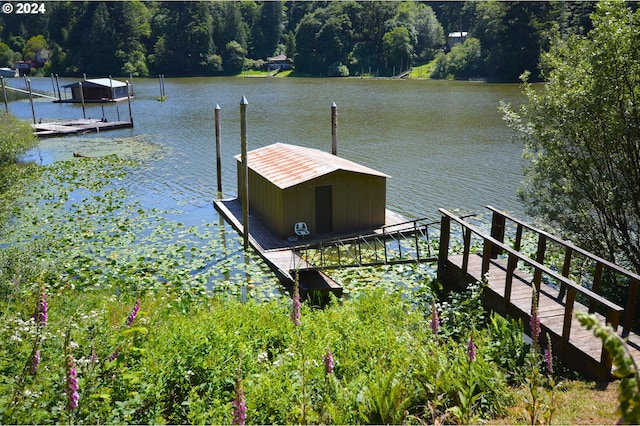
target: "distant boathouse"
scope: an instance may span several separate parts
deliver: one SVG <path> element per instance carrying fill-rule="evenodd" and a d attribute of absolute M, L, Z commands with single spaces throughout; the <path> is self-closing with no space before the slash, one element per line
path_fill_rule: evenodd
<path fill-rule="evenodd" d="M 258 216 L 262 222 L 284 238 L 292 235 L 296 223 L 305 222 L 312 235 L 333 233 L 344 234 L 385 226 L 386 198 L 386 180 L 388 175 L 320 150 L 282 143 L 276 143 L 271 145 L 248 152 L 248 177 L 249 205 L 252 213 Z M 242 188 L 243 178 L 241 156 L 237 154 L 238 188 Z"/>
<path fill-rule="evenodd" d="M 83 102 L 90 103 L 113 102 L 128 100 L 129 85 L 125 82 L 120 81 L 109 78 L 100 78 L 98 79 L 90 79 L 61 86 L 65 89 L 70 89 L 71 93 L 71 98 L 61 99 L 57 102 L 64 102 L 79 103 Z"/>

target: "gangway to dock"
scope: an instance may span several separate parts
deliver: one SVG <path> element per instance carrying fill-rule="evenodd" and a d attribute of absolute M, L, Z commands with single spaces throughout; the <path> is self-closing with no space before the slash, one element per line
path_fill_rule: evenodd
<path fill-rule="evenodd" d="M 303 262 L 305 266 L 297 265 L 296 269 L 314 269 L 321 270 L 338 269 L 348 267 L 357 267 L 412 263 L 435 263 L 437 259 L 437 247 L 439 236 L 439 223 L 429 218 L 422 218 L 383 226 L 375 231 L 343 237 L 335 237 L 294 247 L 293 250 Z"/>
<path fill-rule="evenodd" d="M 54 100 L 58 100 L 58 98 L 53 96 L 33 91 L 30 92 L 30 91 L 23 89 L 16 88 L 4 85 L 4 89 L 26 94 L 31 94 L 31 95 L 45 98 Z"/>

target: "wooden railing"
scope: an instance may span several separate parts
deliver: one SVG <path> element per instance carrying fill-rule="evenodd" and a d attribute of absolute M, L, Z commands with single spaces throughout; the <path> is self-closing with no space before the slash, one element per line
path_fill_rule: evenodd
<path fill-rule="evenodd" d="M 345 238 L 331 239 L 300 246 L 294 248 L 294 252 L 303 260 L 315 269 L 331 269 L 347 267 L 358 267 L 374 265 L 429 262 L 435 262 L 437 258 L 432 243 L 432 237 L 430 233 L 436 232 L 438 223 L 426 218 L 381 227 L 383 232 L 377 234 L 364 234 Z"/>
<path fill-rule="evenodd" d="M 593 281 L 591 291 L 600 296 L 602 292 L 603 274 L 608 271 L 627 279 L 629 283 L 629 291 L 626 306 L 623 313 L 623 325 L 622 336 L 626 338 L 631 330 L 633 323 L 640 284 L 640 276 L 589 252 L 569 242 L 523 222 L 512 216 L 491 206 L 486 206 L 492 213 L 492 219 L 491 236 L 502 243 L 505 236 L 505 231 L 509 223 L 516 226 L 513 250 L 520 251 L 524 229 L 528 230 L 538 235 L 536 261 L 544 265 L 544 261 L 548 243 L 553 242 L 562 249 L 564 258 L 561 272 L 562 276 L 568 278 L 571 273 L 571 261 L 577 253 L 594 263 Z M 591 312 L 596 309 L 596 302 L 592 299 L 589 307 Z M 567 290 L 566 285 L 561 285 L 560 296 L 564 296 Z M 495 257 L 499 254 L 499 250 L 494 250 L 491 255 Z"/>
<path fill-rule="evenodd" d="M 595 292 L 585 288 L 546 266 L 539 261 L 543 256 L 538 255 L 536 260 L 529 258 L 516 249 L 508 246 L 500 239 L 499 224 L 503 223 L 501 217 L 507 219 L 507 215 L 494 209 L 490 208 L 498 218 L 494 218 L 496 224 L 495 236 L 488 235 L 475 226 L 460 218 L 444 209 L 439 209 L 441 216 L 441 227 L 438 269 L 439 274 L 445 270 L 444 266 L 448 260 L 451 231 L 451 221 L 455 222 L 462 227 L 463 242 L 462 253 L 462 272 L 467 273 L 471 251 L 471 238 L 473 233 L 481 240 L 482 254 L 482 263 L 481 272 L 483 276 L 489 271 L 490 263 L 498 252 L 506 253 L 507 259 L 505 291 L 503 296 L 506 304 L 510 302 L 512 282 L 519 261 L 533 269 L 533 280 L 531 284 L 536 287 L 536 294 L 540 294 L 540 287 L 543 275 L 558 282 L 566 294 L 566 300 L 564 304 L 564 314 L 561 340 L 568 341 L 570 337 L 572 314 L 577 293 L 589 299 L 591 311 L 597 306 L 602 306 L 606 311 L 606 320 L 614 329 L 618 327 L 623 308 L 599 295 Z M 539 248 L 544 251 L 544 239 L 555 238 L 548 234 L 541 234 L 543 243 L 539 243 Z M 519 221 L 518 226 L 532 228 Z M 628 333 L 629 329 L 624 329 L 623 333 Z M 520 230 L 520 240 L 523 232 Z"/>

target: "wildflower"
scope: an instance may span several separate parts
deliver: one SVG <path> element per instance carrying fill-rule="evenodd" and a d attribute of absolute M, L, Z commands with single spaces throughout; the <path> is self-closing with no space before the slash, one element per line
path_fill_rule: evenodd
<path fill-rule="evenodd" d="M 533 311 L 531 314 L 531 321 L 528 326 L 531 327 L 531 336 L 534 345 L 538 344 L 538 338 L 540 335 L 540 317 L 538 314 L 538 307 L 534 300 Z"/>
<path fill-rule="evenodd" d="M 293 323 L 297 326 L 301 325 L 300 316 L 300 298 L 298 282 L 296 281 L 294 288 L 294 293 L 292 299 L 292 308 L 290 318 Z"/>
<path fill-rule="evenodd" d="M 473 336 L 472 334 L 469 338 L 467 346 L 467 352 L 466 352 L 470 362 L 474 362 L 476 359 L 476 347 Z"/>
<path fill-rule="evenodd" d="M 437 334 L 439 330 L 440 326 L 440 319 L 439 317 L 436 303 L 434 298 L 432 310 L 431 325 L 431 329 L 433 333 L 433 334 Z"/>
<path fill-rule="evenodd" d="M 46 298 L 46 294 L 43 290 L 40 294 L 33 316 L 32 316 L 36 323 L 44 327 L 46 326 L 48 317 L 48 306 Z"/>
<path fill-rule="evenodd" d="M 68 397 L 68 409 L 71 410 L 77 408 L 79 399 L 78 388 L 77 372 L 75 366 L 73 355 L 67 355 L 67 381 L 65 389 Z"/>
<path fill-rule="evenodd" d="M 138 299 L 133 309 L 127 318 L 126 324 L 129 328 L 132 325 L 139 311 L 140 307 L 140 300 Z"/>
<path fill-rule="evenodd" d="M 325 366 L 325 375 L 329 375 L 333 373 L 334 366 L 333 361 L 333 356 L 332 351 L 328 348 L 326 355 L 323 356 L 323 362 Z"/>
<path fill-rule="evenodd" d="M 34 352 L 33 357 L 31 369 L 31 374 L 34 375 L 36 374 L 38 365 L 39 365 L 41 358 L 41 354 L 40 349 L 38 349 Z"/>
<path fill-rule="evenodd" d="M 553 374 L 552 355 L 552 348 L 550 339 L 547 336 L 547 341 L 548 343 L 544 353 L 546 367 L 547 371 L 549 374 Z"/>
<path fill-rule="evenodd" d="M 118 350 L 116 350 L 108 357 L 108 361 L 111 362 L 112 362 L 120 355 Z"/>
<path fill-rule="evenodd" d="M 238 366 L 236 381 L 235 392 L 235 397 L 232 403 L 233 409 L 233 418 L 232 425 L 245 425 L 246 417 L 246 408 L 243 385 L 242 384 L 242 371 L 241 364 L 242 354 Z"/>

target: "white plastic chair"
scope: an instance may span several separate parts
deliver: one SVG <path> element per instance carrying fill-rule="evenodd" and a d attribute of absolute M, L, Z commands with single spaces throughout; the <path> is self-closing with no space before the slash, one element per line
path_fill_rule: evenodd
<path fill-rule="evenodd" d="M 310 230 L 309 232 L 306 222 L 299 222 L 294 225 L 294 230 L 295 234 L 304 238 L 306 236 L 310 234 Z"/>

